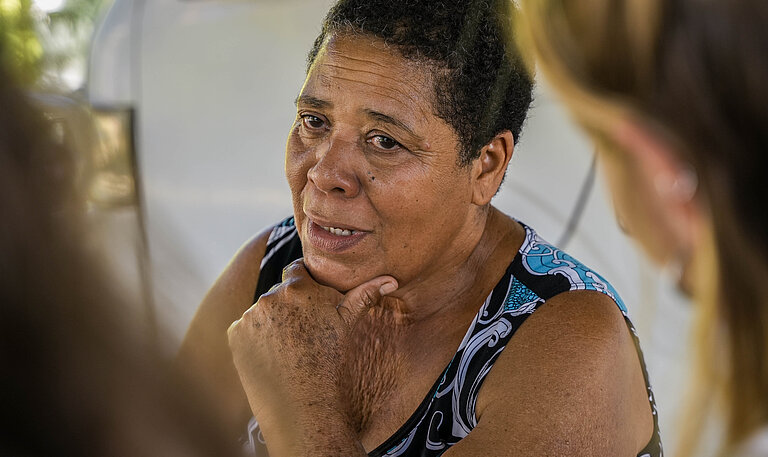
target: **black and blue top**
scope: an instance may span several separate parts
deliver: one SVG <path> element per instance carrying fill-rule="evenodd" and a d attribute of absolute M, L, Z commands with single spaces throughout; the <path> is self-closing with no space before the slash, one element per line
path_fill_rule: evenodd
<path fill-rule="evenodd" d="M 636 332 L 627 315 L 627 308 L 613 287 L 599 275 L 569 255 L 543 240 L 528 226 L 521 224 L 526 230 L 525 240 L 502 278 L 484 302 L 475 316 L 453 358 L 412 415 L 397 432 L 370 453 L 371 457 L 390 456 L 438 456 L 469 434 L 477 424 L 475 406 L 479 391 L 485 378 L 517 329 L 538 307 L 557 294 L 575 290 L 592 290 L 606 294 L 615 302 L 623 314 L 636 346 L 641 363 L 654 418 L 654 432 L 650 441 L 637 457 L 663 457 L 663 451 L 659 432 L 656 406 Z M 256 299 L 280 281 L 283 268 L 292 261 L 302 256 L 302 249 L 293 218 L 289 218 L 274 227 L 269 238 L 256 293 Z M 267 457 L 267 451 L 256 421 L 252 419 L 249 424 L 246 447 L 257 457 Z"/>

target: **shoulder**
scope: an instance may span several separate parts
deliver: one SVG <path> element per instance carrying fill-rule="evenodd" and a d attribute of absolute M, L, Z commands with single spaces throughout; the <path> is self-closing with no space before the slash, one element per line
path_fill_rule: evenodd
<path fill-rule="evenodd" d="M 263 265 L 266 258 L 282 247 L 288 241 L 294 237 L 297 232 L 294 223 L 294 217 L 289 217 L 276 224 L 266 228 L 245 242 L 237 252 L 227 267 L 225 271 L 230 270 L 236 273 L 243 272 L 258 276 L 259 271 Z"/>
<path fill-rule="evenodd" d="M 253 295 L 259 280 L 262 264 L 270 250 L 270 246 L 274 247 L 275 236 L 284 226 L 285 220 L 275 225 L 270 226 L 248 239 L 237 251 L 211 288 L 204 302 L 213 300 L 218 302 L 235 303 L 238 309 L 246 303 L 250 306 L 253 302 Z"/>
<path fill-rule="evenodd" d="M 238 277 L 245 278 L 251 278 L 255 286 L 255 281 L 257 280 L 261 262 L 265 255 L 270 235 L 274 231 L 274 227 L 268 227 L 247 240 L 238 250 L 225 268 L 220 279 L 231 277 L 230 280 Z"/>
<path fill-rule="evenodd" d="M 548 300 L 565 292 L 583 290 L 589 290 L 602 293 L 611 299 L 626 316 L 627 308 L 618 293 L 611 284 L 598 273 L 581 262 L 568 253 L 544 240 L 531 228 L 523 224 L 526 232 L 526 236 L 511 266 L 512 271 L 517 280 L 533 291 L 543 300 Z"/>
<path fill-rule="evenodd" d="M 604 455 L 619 455 L 642 448 L 647 442 L 653 427 L 643 374 L 635 347 L 623 314 L 611 296 L 593 290 L 577 290 L 561 293 L 549 299 L 527 318 L 514 335 L 488 375 L 480 392 L 477 405 L 478 435 L 500 433 L 499 426 L 519 428 L 520 449 L 537 449 L 544 453 L 566 454 L 588 452 Z"/>
<path fill-rule="evenodd" d="M 621 354 L 615 348 L 632 342 L 623 314 L 612 299 L 603 293 L 587 290 L 578 290 L 561 293 L 551 298 L 537 308 L 525 321 L 513 336 L 488 377 L 491 386 L 496 378 L 508 378 L 500 375 L 506 370 L 514 370 L 516 377 L 524 376 L 535 377 L 551 369 L 561 373 L 567 368 L 571 377 L 583 371 L 594 373 L 596 369 L 607 368 L 616 363 Z M 516 369 L 524 363 L 525 370 Z M 555 379 L 563 377 L 558 375 Z"/>

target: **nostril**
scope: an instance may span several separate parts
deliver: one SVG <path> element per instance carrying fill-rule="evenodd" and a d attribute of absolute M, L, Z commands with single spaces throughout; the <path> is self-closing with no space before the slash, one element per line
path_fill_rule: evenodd
<path fill-rule="evenodd" d="M 352 151 L 347 148 L 335 147 L 330 147 L 318 154 L 317 160 L 308 171 L 307 178 L 322 192 L 339 196 L 350 197 L 354 197 L 359 192 L 358 171 L 355 166 L 353 161 L 350 160 Z"/>

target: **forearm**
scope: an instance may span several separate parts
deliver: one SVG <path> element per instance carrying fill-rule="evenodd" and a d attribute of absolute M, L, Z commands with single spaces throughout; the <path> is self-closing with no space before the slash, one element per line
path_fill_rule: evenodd
<path fill-rule="evenodd" d="M 235 434 L 241 433 L 250 415 L 247 399 L 242 387 L 230 353 L 226 335 L 227 328 L 237 317 L 228 322 L 229 318 L 201 319 L 198 315 L 190 327 L 175 361 L 175 367 L 189 379 L 195 379 L 213 401 L 225 426 Z"/>
<path fill-rule="evenodd" d="M 316 412 L 305 411 L 298 417 L 294 416 L 294 420 L 276 421 L 260 425 L 271 457 L 365 457 L 367 454 L 345 414 L 340 409 L 332 410 L 325 408 L 314 408 Z"/>

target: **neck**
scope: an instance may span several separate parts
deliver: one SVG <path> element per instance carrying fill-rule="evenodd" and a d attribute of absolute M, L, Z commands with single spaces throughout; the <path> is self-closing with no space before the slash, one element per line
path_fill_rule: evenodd
<path fill-rule="evenodd" d="M 456 238 L 456 248 L 451 250 L 452 254 L 442 258 L 443 262 L 438 262 L 439 268 L 411 281 L 392 295 L 403 300 L 402 313 L 409 322 L 416 323 L 444 315 L 450 315 L 454 321 L 460 311 L 475 312 L 499 280 L 517 252 L 524 238 L 524 230 L 517 222 L 490 206 L 478 216 L 479 220 L 466 229 L 462 235 Z"/>
<path fill-rule="evenodd" d="M 525 236 L 522 226 L 492 207 L 483 214 L 481 229 L 474 229 L 475 234 L 464 254 L 459 257 L 453 249 L 449 263 L 441 263 L 444 267 L 435 272 L 405 284 L 392 295 L 403 300 L 395 307 L 374 308 L 357 322 L 351 336 L 340 377 L 350 410 L 353 425 L 359 433 L 369 429 L 373 417 L 380 413 L 382 405 L 392 401 L 392 394 L 413 385 L 403 386 L 403 371 L 412 372 L 415 366 L 424 372 L 443 368 L 466 330 L 468 324 L 487 296 L 493 289 L 516 254 Z M 424 352 L 423 337 L 430 334 L 431 344 L 428 353 Z M 435 379 L 427 377 L 430 385 Z M 403 418 L 397 416 L 396 424 Z"/>

